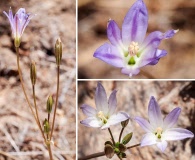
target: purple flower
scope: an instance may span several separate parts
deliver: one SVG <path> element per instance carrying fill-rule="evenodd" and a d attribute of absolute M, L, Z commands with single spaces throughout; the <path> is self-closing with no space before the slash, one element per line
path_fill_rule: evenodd
<path fill-rule="evenodd" d="M 31 13 L 26 13 L 26 12 L 24 8 L 20 8 L 15 15 L 16 16 L 13 16 L 11 8 L 9 10 L 9 14 L 4 11 L 3 12 L 7 17 L 9 20 L 11 26 L 12 32 L 14 39 L 18 41 L 19 43 L 20 41 L 20 39 L 26 27 L 34 15 L 30 14 Z"/>
<path fill-rule="evenodd" d="M 128 114 L 124 112 L 120 112 L 116 114 L 115 113 L 117 102 L 116 95 L 117 91 L 115 90 L 112 92 L 107 102 L 107 96 L 104 87 L 100 84 L 102 83 L 98 83 L 97 86 L 95 94 L 95 97 L 96 109 L 88 105 L 84 104 L 81 107 L 81 108 L 83 112 L 87 117 L 86 119 L 81 121 L 81 125 L 82 124 L 88 127 L 101 127 L 101 129 L 105 129 L 110 127 L 111 126 L 126 120 L 130 118 Z"/>
<path fill-rule="evenodd" d="M 143 118 L 139 117 L 136 117 L 135 120 L 146 132 L 146 133 L 143 137 L 142 141 L 141 142 L 141 146 L 145 146 L 150 145 L 157 144 L 157 147 L 163 152 L 164 152 L 167 146 L 167 141 L 176 140 L 181 140 L 186 138 L 190 138 L 194 137 L 194 134 L 190 131 L 186 129 L 179 128 L 175 128 L 175 124 L 176 124 L 181 111 L 182 110 L 178 107 L 174 109 L 163 119 L 162 116 L 160 109 L 154 97 L 151 97 L 148 108 L 148 112 L 149 122 Z"/>
<path fill-rule="evenodd" d="M 122 73 L 130 76 L 138 74 L 140 72 L 140 68 L 146 65 L 153 65 L 157 64 L 160 58 L 165 56 L 168 53 L 164 50 L 157 49 L 162 39 L 167 39 L 173 37 L 178 30 L 170 30 L 164 33 L 157 31 L 151 33 L 145 38 L 146 33 L 148 25 L 148 15 L 146 7 L 142 0 L 137 0 L 130 9 L 124 19 L 122 26 L 122 32 L 114 20 L 109 20 L 107 30 L 107 35 L 110 43 L 106 43 L 101 46 L 95 51 L 94 56 L 95 57 L 109 64 L 122 69 L 121 71 Z"/>

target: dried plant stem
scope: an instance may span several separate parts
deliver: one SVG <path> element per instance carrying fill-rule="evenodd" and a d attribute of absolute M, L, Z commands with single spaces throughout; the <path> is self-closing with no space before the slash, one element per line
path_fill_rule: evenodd
<path fill-rule="evenodd" d="M 124 130 L 124 127 L 123 127 L 120 133 L 119 138 L 119 143 L 121 140 L 122 134 Z"/>
<path fill-rule="evenodd" d="M 100 152 L 93 154 L 80 158 L 77 159 L 79 160 L 85 160 L 95 158 L 100 157 L 105 155 L 105 152 Z M 140 143 L 132 146 L 127 147 L 127 149 L 130 149 L 135 147 L 140 146 Z"/>
<path fill-rule="evenodd" d="M 53 133 L 55 121 L 56 112 L 58 103 L 59 87 L 59 76 L 60 72 L 59 74 L 60 70 L 60 65 L 57 65 L 57 86 L 56 97 L 54 111 L 53 119 L 52 124 L 51 132 L 50 137 L 50 141 L 53 135 Z"/>
<path fill-rule="evenodd" d="M 36 122 L 39 127 L 40 131 L 42 129 L 40 127 L 36 116 L 31 105 L 27 95 L 26 92 L 24 84 L 22 77 L 22 74 L 20 69 L 19 56 L 19 49 L 20 48 L 16 47 L 17 59 L 17 64 L 19 76 L 21 83 L 22 88 L 27 102 L 33 115 Z"/>
<path fill-rule="evenodd" d="M 108 130 L 111 136 L 113 144 L 115 145 L 115 141 L 111 131 L 109 127 Z"/>
<path fill-rule="evenodd" d="M 0 150 L 0 155 L 1 155 L 5 156 L 14 160 L 18 160 L 19 159 L 12 156 L 5 152 L 1 151 Z"/>
<path fill-rule="evenodd" d="M 45 142 L 46 140 L 46 139 L 43 131 L 41 125 L 38 111 L 36 102 L 35 91 L 35 85 L 32 85 L 33 91 L 33 95 L 35 110 L 37 119 L 39 128 L 41 132 L 42 136 L 44 139 Z"/>

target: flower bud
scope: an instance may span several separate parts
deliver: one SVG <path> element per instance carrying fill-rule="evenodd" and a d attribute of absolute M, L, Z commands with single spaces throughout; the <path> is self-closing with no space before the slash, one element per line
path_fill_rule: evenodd
<path fill-rule="evenodd" d="M 62 43 L 60 38 L 58 38 L 55 44 L 55 55 L 56 59 L 56 63 L 59 67 L 62 57 Z"/>
<path fill-rule="evenodd" d="M 128 125 L 129 121 L 129 119 L 126 120 L 121 122 L 122 127 L 124 128 Z"/>
<path fill-rule="evenodd" d="M 48 113 L 51 113 L 53 104 L 54 102 L 53 97 L 50 95 L 47 100 L 47 107 L 46 105 L 47 109 L 46 107 Z"/>
<path fill-rule="evenodd" d="M 32 85 L 35 85 L 36 81 L 36 66 L 34 60 L 32 63 L 31 61 L 30 72 L 30 76 Z"/>
<path fill-rule="evenodd" d="M 128 134 L 123 138 L 122 143 L 122 144 L 126 145 L 131 139 L 133 134 L 132 132 Z"/>
<path fill-rule="evenodd" d="M 49 123 L 47 119 L 45 119 L 43 124 L 44 128 L 44 132 L 47 134 L 48 134 L 50 130 L 50 126 Z"/>
<path fill-rule="evenodd" d="M 121 158 L 126 158 L 126 154 L 124 153 L 120 153 L 119 156 Z"/>
<path fill-rule="evenodd" d="M 106 144 L 104 150 L 106 157 L 111 159 L 114 155 L 114 150 L 112 146 L 108 144 Z"/>
<path fill-rule="evenodd" d="M 112 146 L 113 146 L 112 142 L 111 141 L 107 141 L 106 140 L 105 145 L 108 144 Z"/>

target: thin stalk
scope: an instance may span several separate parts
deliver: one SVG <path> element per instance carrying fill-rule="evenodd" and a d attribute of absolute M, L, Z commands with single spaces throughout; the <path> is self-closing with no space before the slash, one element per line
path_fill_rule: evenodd
<path fill-rule="evenodd" d="M 122 134 L 124 130 L 124 127 L 123 127 L 120 133 L 119 138 L 119 143 L 121 140 Z"/>
<path fill-rule="evenodd" d="M 46 142 L 46 139 L 43 131 L 41 125 L 38 111 L 36 102 L 35 91 L 35 85 L 32 85 L 33 91 L 33 95 L 34 103 L 36 114 L 37 119 L 39 128 L 41 132 L 42 136 Z"/>
<path fill-rule="evenodd" d="M 100 152 L 93 154 L 80 158 L 77 159 L 79 160 L 85 160 L 99 157 L 104 156 L 105 156 L 105 152 Z M 130 149 L 135 147 L 140 146 L 140 143 L 132 146 L 127 147 L 127 149 Z"/>
<path fill-rule="evenodd" d="M 115 141 L 111 131 L 109 127 L 108 130 L 110 134 L 114 145 L 115 145 Z"/>
<path fill-rule="evenodd" d="M 19 160 L 19 159 L 14 157 L 3 151 L 0 151 L 0 155 L 2 155 L 14 160 Z"/>
<path fill-rule="evenodd" d="M 58 103 L 58 99 L 59 89 L 59 79 L 60 65 L 58 65 L 57 68 L 57 85 L 56 98 L 55 103 L 54 114 L 52 124 L 51 132 L 50 136 L 50 140 L 51 140 L 53 133 L 55 121 L 56 112 Z"/>
<path fill-rule="evenodd" d="M 51 147 L 51 145 L 49 144 L 47 145 L 49 154 L 50 160 L 53 160 L 52 152 Z"/>
<path fill-rule="evenodd" d="M 40 127 L 36 116 L 31 105 L 27 95 L 26 92 L 24 84 L 22 77 L 22 74 L 20 69 L 19 56 L 19 49 L 20 48 L 16 47 L 17 59 L 17 64 L 19 76 L 21 83 L 22 88 L 25 96 L 25 98 L 28 104 L 33 115 L 36 122 L 39 127 L 40 131 L 42 131 Z"/>

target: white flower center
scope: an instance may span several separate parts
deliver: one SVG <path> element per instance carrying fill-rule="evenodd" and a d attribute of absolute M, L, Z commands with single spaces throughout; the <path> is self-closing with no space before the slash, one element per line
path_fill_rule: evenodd
<path fill-rule="evenodd" d="M 105 114 L 101 111 L 99 111 L 97 115 L 101 120 L 104 124 L 106 124 L 108 120 L 108 117 L 104 115 Z"/>
<path fill-rule="evenodd" d="M 159 139 L 161 139 L 163 131 L 164 130 L 160 127 L 158 127 L 155 132 L 156 137 Z"/>
<path fill-rule="evenodd" d="M 128 48 L 129 55 L 132 56 L 138 55 L 137 54 L 139 50 L 139 47 L 138 43 L 133 41 L 133 43 L 132 41 Z"/>

